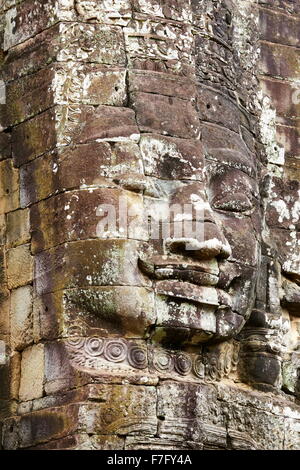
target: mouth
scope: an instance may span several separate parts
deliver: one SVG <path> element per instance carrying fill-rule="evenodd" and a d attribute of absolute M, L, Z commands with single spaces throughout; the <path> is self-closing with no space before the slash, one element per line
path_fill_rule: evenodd
<path fill-rule="evenodd" d="M 219 269 L 218 264 L 215 260 L 210 261 L 194 262 L 182 260 L 177 260 L 175 257 L 171 258 L 164 256 L 160 257 L 156 256 L 151 259 L 139 259 L 139 265 L 144 274 L 157 281 L 166 280 L 170 279 L 189 283 L 201 286 L 216 286 L 219 280 Z"/>
<path fill-rule="evenodd" d="M 230 295 L 222 289 L 216 287 L 219 281 L 219 270 L 218 263 L 213 261 L 198 263 L 190 263 L 179 262 L 176 260 L 166 259 L 165 263 L 161 256 L 160 258 L 145 261 L 140 259 L 140 266 L 143 272 L 153 279 L 156 294 L 176 299 L 186 300 L 204 306 L 210 306 L 216 309 L 222 306 L 232 307 L 232 300 Z"/>
<path fill-rule="evenodd" d="M 188 282 L 181 282 L 173 279 L 171 280 L 157 281 L 155 284 L 155 289 L 157 294 L 173 298 L 174 299 L 180 299 L 189 301 L 202 306 L 213 307 L 216 309 L 222 307 L 232 307 L 232 300 L 230 295 L 221 289 L 210 286 L 198 285 Z"/>

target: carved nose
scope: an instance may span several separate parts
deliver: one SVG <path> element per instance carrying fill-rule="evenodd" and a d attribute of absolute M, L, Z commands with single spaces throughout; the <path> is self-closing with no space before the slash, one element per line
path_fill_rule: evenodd
<path fill-rule="evenodd" d="M 189 256 L 200 259 L 227 258 L 231 256 L 231 248 L 228 242 L 218 227 L 215 223 L 205 222 L 203 225 L 203 229 L 199 235 L 194 237 L 170 237 L 165 240 L 165 247 L 169 252 Z"/>

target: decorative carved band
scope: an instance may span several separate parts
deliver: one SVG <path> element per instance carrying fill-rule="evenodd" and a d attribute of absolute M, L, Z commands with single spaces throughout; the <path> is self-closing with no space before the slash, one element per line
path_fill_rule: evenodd
<path fill-rule="evenodd" d="M 157 372 L 161 374 L 177 374 L 182 377 L 188 376 L 200 379 L 213 380 L 219 380 L 235 370 L 238 362 L 238 343 L 234 341 L 228 342 L 211 347 L 207 347 L 201 354 L 195 354 L 179 351 L 172 351 L 165 349 L 157 348 L 152 345 L 140 344 L 120 338 L 102 338 L 96 336 L 87 338 L 77 337 L 69 338 L 66 344 L 72 361 L 76 365 L 81 367 L 101 370 L 108 363 L 111 367 L 115 364 L 120 364 L 129 366 L 135 369 L 143 370 L 148 369 L 149 372 Z"/>

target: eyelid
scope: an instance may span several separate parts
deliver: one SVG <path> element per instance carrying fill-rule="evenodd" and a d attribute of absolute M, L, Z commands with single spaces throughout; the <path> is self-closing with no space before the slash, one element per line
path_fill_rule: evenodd
<path fill-rule="evenodd" d="M 253 200 L 250 200 L 246 194 L 240 193 L 236 193 L 232 194 L 228 194 L 224 196 L 216 196 L 212 201 L 212 207 L 219 210 L 225 210 L 233 212 L 245 212 L 250 210 L 254 207 Z"/>
<path fill-rule="evenodd" d="M 114 178 L 113 181 L 120 186 L 125 189 L 133 192 L 143 194 L 150 197 L 159 198 L 160 194 L 156 184 L 152 181 L 147 178 L 143 175 L 139 174 L 131 174 L 127 175 L 122 175 Z"/>

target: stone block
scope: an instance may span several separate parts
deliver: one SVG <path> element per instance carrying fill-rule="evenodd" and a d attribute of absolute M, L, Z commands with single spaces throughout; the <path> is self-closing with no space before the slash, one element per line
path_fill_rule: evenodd
<path fill-rule="evenodd" d="M 1 214 L 0 217 L 0 245 L 4 245 L 5 244 L 6 228 L 6 219 L 5 214 Z"/>
<path fill-rule="evenodd" d="M 173 20 L 180 21 L 190 22 L 192 19 L 192 9 L 191 5 L 187 4 L 182 0 L 174 2 L 174 0 L 151 0 L 148 2 L 141 0 L 135 0 L 134 5 L 134 10 L 138 12 L 149 14 L 152 16 L 156 16 L 165 18 L 169 18 Z"/>
<path fill-rule="evenodd" d="M 42 0 L 41 2 L 37 2 L 34 0 L 26 0 L 7 10 L 5 14 L 5 25 L 3 47 L 6 50 L 22 42 L 40 32 L 60 20 L 69 20 L 71 11 L 70 12 L 71 1 L 69 0 L 58 5 L 55 0 Z"/>
<path fill-rule="evenodd" d="M 140 146 L 146 175 L 152 176 L 165 179 L 180 179 L 203 180 L 204 156 L 204 151 L 201 142 L 197 140 L 172 138 L 155 134 L 142 134 L 140 142 Z"/>
<path fill-rule="evenodd" d="M 184 78 L 165 73 L 152 71 L 142 71 L 136 70 L 134 71 L 129 71 L 128 81 L 130 93 L 140 92 L 157 94 L 167 96 L 176 97 L 190 101 L 196 96 L 196 88 L 194 82 L 185 77 Z"/>
<path fill-rule="evenodd" d="M 298 4 L 297 0 L 259 0 L 258 2 L 260 5 L 278 9 L 282 10 L 285 12 L 292 14 L 296 14 L 300 13 L 300 7 Z"/>
<path fill-rule="evenodd" d="M 55 125 L 56 119 L 55 108 L 50 109 L 37 116 L 14 127 L 12 133 L 12 151 L 15 166 L 19 166 L 54 148 L 57 141 L 56 136 Z"/>
<path fill-rule="evenodd" d="M 269 203 L 266 212 L 266 220 L 269 227 L 276 227 L 287 230 L 296 230 L 300 221 L 300 214 L 298 209 L 300 197 L 299 195 L 300 187 L 300 182 L 293 180 L 286 180 L 273 176 L 270 191 Z"/>
<path fill-rule="evenodd" d="M 6 132 L 1 132 L 0 135 L 0 160 L 3 160 L 11 157 L 11 134 Z"/>
<path fill-rule="evenodd" d="M 249 152 L 245 144 L 239 135 L 224 127 L 216 125 L 210 124 L 201 124 L 202 136 L 202 141 L 204 146 L 208 149 L 208 153 L 210 153 L 210 150 L 217 149 L 222 157 L 222 153 L 220 150 L 225 150 L 224 149 L 238 152 L 242 155 L 249 156 Z M 229 158 L 232 160 L 232 156 Z"/>
<path fill-rule="evenodd" d="M 102 384 L 97 404 L 91 403 L 81 405 L 80 410 L 80 431 L 83 432 L 101 434 L 111 434 L 120 436 L 130 434 L 155 435 L 157 430 L 156 399 L 156 389 L 152 386 L 137 386 L 125 384 L 121 385 L 110 385 Z"/>
<path fill-rule="evenodd" d="M 299 43 L 299 37 L 300 21 L 296 15 L 292 16 L 278 11 L 267 9 L 259 9 L 259 26 L 260 38 L 263 40 L 274 43 L 278 43 L 282 45 L 286 45 L 298 47 Z"/>
<path fill-rule="evenodd" d="M 33 340 L 32 329 L 32 286 L 24 286 L 12 291 L 11 296 L 11 344 L 14 349 L 21 350 L 25 348 L 31 344 Z"/>
<path fill-rule="evenodd" d="M 98 139 L 110 141 L 130 140 L 137 141 L 139 140 L 139 132 L 136 124 L 134 112 L 131 109 L 119 107 L 104 106 L 100 106 L 95 109 L 93 108 L 87 108 L 83 109 L 80 118 L 80 127 L 78 121 L 78 126 L 79 134 L 74 137 L 75 143 L 86 143 Z M 84 126 L 81 125 L 83 121 Z"/>
<path fill-rule="evenodd" d="M 1 337 L 5 337 L 6 336 L 8 337 L 10 330 L 10 291 L 8 290 L 3 286 L 1 290 L 0 291 L 0 312 L 1 310 L 0 319 L 0 333 Z"/>
<path fill-rule="evenodd" d="M 142 195 L 116 188 L 84 189 L 66 193 L 50 198 L 31 207 L 30 212 L 30 221 L 32 236 L 32 252 L 35 253 L 52 247 L 64 242 L 94 238 L 104 239 L 115 238 L 127 238 L 139 240 L 144 240 L 148 238 L 147 224 L 144 215 L 144 208 Z M 128 219 L 124 222 L 124 208 L 127 204 Z"/>
<path fill-rule="evenodd" d="M 74 329 L 82 336 L 100 335 L 100 336 L 113 334 L 128 338 L 135 337 L 144 337 L 150 327 L 155 324 L 156 316 L 154 305 L 154 295 L 152 291 L 143 287 L 129 286 L 103 286 L 105 287 L 77 288 L 42 295 L 34 300 L 34 326 L 35 340 L 52 340 L 58 337 L 74 335 Z"/>
<path fill-rule="evenodd" d="M 41 68 L 48 66 L 50 62 L 69 62 L 89 63 L 109 65 L 125 66 L 126 62 L 124 39 L 121 28 L 102 24 L 67 23 L 63 23 L 56 24 L 33 37 L 9 50 L 3 71 L 3 76 L 8 80 L 14 80 L 20 76 L 35 72 Z M 78 67 L 72 72 L 77 73 Z M 93 69 L 93 64 L 89 67 Z"/>
<path fill-rule="evenodd" d="M 138 267 L 138 260 L 141 253 L 144 249 L 143 243 L 133 240 L 106 240 L 89 240 L 73 242 L 39 253 L 35 257 L 35 268 L 34 283 L 37 294 L 43 294 L 67 288 L 82 287 L 90 288 L 94 286 L 131 286 L 150 287 L 151 283 L 148 278 L 143 275 Z"/>
<path fill-rule="evenodd" d="M 284 147 L 285 150 L 285 154 L 287 157 L 294 156 L 300 157 L 299 145 L 300 139 L 300 134 L 299 127 L 286 125 L 282 125 L 278 124 L 276 127 L 277 140 L 280 145 Z"/>
<path fill-rule="evenodd" d="M 67 389 L 73 388 L 76 384 L 77 377 L 75 372 L 70 364 L 68 355 L 63 343 L 61 342 L 53 342 L 49 343 L 46 343 L 44 351 L 45 359 L 45 370 L 44 385 L 46 394 L 49 395 L 57 393 Z"/>
<path fill-rule="evenodd" d="M 120 22 L 121 23 L 131 18 L 132 5 L 130 0 L 120 0 L 117 2 L 104 2 L 100 3 L 96 0 L 91 0 L 88 4 L 83 0 L 78 0 L 76 5 L 76 9 L 77 13 L 82 21 L 95 20 L 102 23 Z"/>
<path fill-rule="evenodd" d="M 23 210 L 18 210 L 7 214 L 7 233 L 6 242 L 8 247 L 11 247 L 28 243 L 31 237 L 30 233 L 29 216 L 29 212 L 28 208 Z"/>
<path fill-rule="evenodd" d="M 31 283 L 33 278 L 33 258 L 30 251 L 30 245 L 21 245 L 17 247 L 10 249 L 7 253 L 7 278 L 8 288 L 13 289 Z"/>
<path fill-rule="evenodd" d="M 20 166 L 53 149 L 56 147 L 73 144 L 84 144 L 93 141 L 111 141 L 116 142 L 128 140 L 134 142 L 139 141 L 139 131 L 136 125 L 134 112 L 130 109 L 126 108 L 109 106 L 98 106 L 97 108 L 82 105 L 77 107 L 61 106 L 57 106 L 13 128 L 13 156 L 15 165 Z"/>
<path fill-rule="evenodd" d="M 23 77 L 9 82 L 6 87 L 6 98 L 8 105 L 5 113 L 0 113 L 0 122 L 2 126 L 13 126 L 51 107 L 54 101 L 53 97 L 52 84 L 54 80 L 54 74 L 53 69 L 49 68 L 40 71 L 27 77 Z"/>
<path fill-rule="evenodd" d="M 223 126 L 236 132 L 239 132 L 240 120 L 240 114 L 236 103 L 222 94 L 203 86 L 197 86 L 197 96 L 196 101 L 199 112 L 199 118 L 203 121 L 213 122 Z"/>
<path fill-rule="evenodd" d="M 260 66 L 262 74 L 270 75 L 274 77 L 279 77 L 284 79 L 293 80 L 297 80 L 298 78 L 300 62 L 300 52 L 298 48 L 294 47 L 277 44 L 268 43 L 262 42 L 260 48 L 261 46 L 261 57 Z"/>
<path fill-rule="evenodd" d="M 178 441 L 194 441 L 208 445 L 213 445 L 225 448 L 226 444 L 225 418 L 223 414 L 222 407 L 218 402 L 215 389 L 210 385 L 186 383 L 177 383 L 165 382 L 158 387 L 158 394 L 157 413 L 161 420 L 159 435 L 160 439 L 175 439 Z"/>
<path fill-rule="evenodd" d="M 131 20 L 124 28 L 125 41 L 129 68 L 133 69 L 158 71 L 172 74 L 188 76 L 194 73 L 193 57 L 194 41 L 191 26 L 187 24 L 166 20 L 162 22 L 158 19 L 154 18 L 149 21 L 149 18 L 145 17 Z M 176 41 L 173 40 L 176 36 Z"/>
<path fill-rule="evenodd" d="M 288 310 L 290 314 L 297 316 L 300 316 L 300 288 L 297 284 L 286 279 L 283 283 L 282 285 L 283 289 L 283 297 L 281 302 L 284 307 Z"/>
<path fill-rule="evenodd" d="M 300 115 L 300 91 L 298 86 L 283 80 L 277 80 L 270 77 L 263 77 L 260 81 L 264 93 L 270 97 L 272 101 L 272 106 L 275 107 L 277 115 L 290 118 L 294 118 Z"/>
<path fill-rule="evenodd" d="M 3 427 L 3 448 L 9 450 L 13 450 L 17 448 L 25 448 L 48 442 L 52 440 L 57 440 L 62 437 L 67 436 L 76 430 L 78 421 L 78 406 L 74 405 L 68 405 L 56 408 L 51 408 L 30 413 L 16 418 L 12 418 L 5 420 Z"/>
<path fill-rule="evenodd" d="M 192 138 L 197 138 L 199 135 L 199 120 L 195 109 L 191 102 L 174 97 L 170 97 L 162 95 L 138 92 L 132 95 L 133 105 L 136 112 L 136 117 L 138 125 L 141 131 L 146 132 L 151 132 L 175 137 Z"/>
<path fill-rule="evenodd" d="M 107 181 L 106 177 L 112 177 L 124 173 L 141 173 L 142 169 L 142 162 L 138 145 L 131 141 L 125 141 L 109 145 L 109 142 L 91 142 L 87 144 L 75 145 L 66 148 L 62 148 L 46 154 L 25 165 L 20 168 L 20 194 L 21 204 L 23 207 L 36 202 L 49 196 L 66 189 L 75 189 L 80 187 L 97 186 L 108 187 L 112 185 L 111 181 Z"/>
<path fill-rule="evenodd" d="M 2 126 L 10 126 L 15 125 L 46 110 L 56 104 L 82 104 L 97 105 L 102 104 L 107 105 L 122 106 L 126 103 L 127 93 L 126 95 L 125 70 L 104 67 L 97 65 L 88 65 L 71 62 L 66 64 L 57 64 L 40 70 L 35 73 L 8 82 L 6 89 L 6 101 L 11 104 L 0 115 L 0 121 Z"/>
<path fill-rule="evenodd" d="M 282 266 L 282 272 L 285 273 L 288 278 L 297 282 L 299 282 L 300 278 L 300 263 L 299 254 L 300 236 L 299 232 L 292 230 L 286 230 L 278 228 L 271 228 L 271 234 L 272 238 L 278 259 Z"/>
<path fill-rule="evenodd" d="M 44 390 L 44 378 L 45 374 L 44 359 L 44 344 L 39 344 L 28 348 L 22 352 L 21 371 L 21 375 L 19 395 L 19 399 L 22 401 L 26 401 L 42 397 Z"/>
<path fill-rule="evenodd" d="M 0 162 L 0 214 L 2 214 L 15 210 L 19 207 L 19 179 L 18 170 L 14 168 L 11 159 L 8 159 Z"/>

